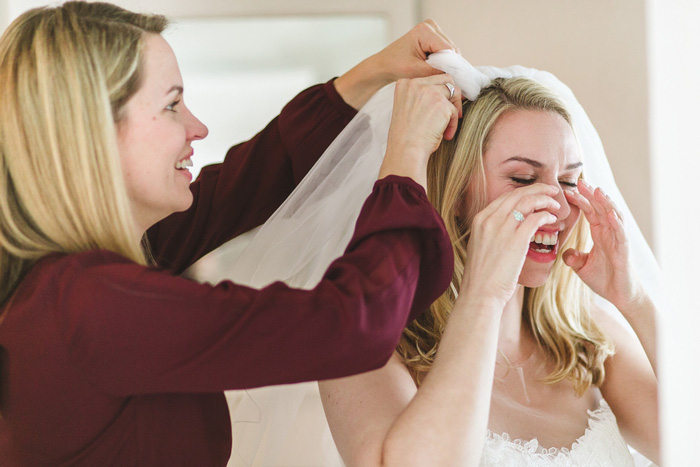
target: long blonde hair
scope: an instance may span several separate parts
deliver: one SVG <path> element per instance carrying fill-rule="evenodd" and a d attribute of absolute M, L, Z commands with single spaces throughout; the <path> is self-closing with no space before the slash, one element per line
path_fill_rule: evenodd
<path fill-rule="evenodd" d="M 69 254 L 94 249 L 108 249 L 142 264 L 147 264 L 146 253 L 132 238 L 136 231 L 122 176 L 115 127 L 121 116 L 123 106 L 140 86 L 145 33 L 161 33 L 168 24 L 163 16 L 137 14 L 107 3 L 68 2 L 56 8 L 39 8 L 28 11 L 14 21 L 0 38 L 0 304 L 4 303 L 37 260 L 51 253 Z"/>
<path fill-rule="evenodd" d="M 494 124 L 503 113 L 515 109 L 543 110 L 561 115 L 571 126 L 571 119 L 563 104 L 548 89 L 527 78 L 500 78 L 482 90 L 475 102 L 464 102 L 463 117 L 456 139 L 442 143 L 428 164 L 428 197 L 442 217 L 453 244 L 455 267 L 451 286 L 425 313 L 411 323 L 404 331 L 398 350 L 418 384 L 432 364 L 450 311 L 454 304 L 463 273 L 471 224 L 474 217 L 486 204 L 486 188 L 483 164 L 483 156 Z M 604 378 L 604 360 L 614 352 L 611 344 L 590 317 L 590 295 L 588 290 L 571 269 L 558 257 L 546 283 L 539 287 L 525 290 L 523 316 L 538 345 L 555 364 L 555 369 L 543 382 L 554 384 L 567 378 L 572 381 L 577 392 L 581 394 L 592 385 L 600 385 Z M 589 238 L 589 227 L 582 215 L 567 240 L 560 248 L 560 253 L 570 248 L 585 249 Z M 457 215 L 468 200 L 468 212 Z"/>

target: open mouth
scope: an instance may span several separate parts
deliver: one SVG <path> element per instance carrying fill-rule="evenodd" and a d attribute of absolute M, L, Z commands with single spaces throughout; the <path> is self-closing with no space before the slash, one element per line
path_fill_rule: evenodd
<path fill-rule="evenodd" d="M 550 232 L 552 233 L 538 231 L 531 239 L 529 248 L 534 251 L 538 253 L 549 253 L 556 252 L 556 248 L 558 241 L 558 232 Z"/>
<path fill-rule="evenodd" d="M 194 165 L 191 159 L 192 158 L 187 158 L 180 161 L 179 161 L 175 164 L 175 168 L 179 170 L 186 170 Z"/>

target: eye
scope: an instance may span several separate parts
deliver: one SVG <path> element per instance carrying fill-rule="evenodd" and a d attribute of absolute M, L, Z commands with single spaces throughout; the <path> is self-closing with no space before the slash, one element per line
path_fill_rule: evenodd
<path fill-rule="evenodd" d="M 179 98 L 178 100 L 176 100 L 167 105 L 165 109 L 171 111 L 175 112 L 176 111 L 175 108 L 181 101 Z"/>
<path fill-rule="evenodd" d="M 529 185 L 535 182 L 535 178 L 524 178 L 511 176 L 510 179 L 514 182 L 518 184 L 525 185 Z"/>
<path fill-rule="evenodd" d="M 566 187 L 574 189 L 577 188 L 577 183 L 576 181 L 566 180 L 561 180 L 559 181 L 560 185 L 566 186 Z"/>

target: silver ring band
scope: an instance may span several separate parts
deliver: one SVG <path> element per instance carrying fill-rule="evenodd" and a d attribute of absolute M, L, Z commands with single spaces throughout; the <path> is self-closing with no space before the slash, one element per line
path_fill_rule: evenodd
<path fill-rule="evenodd" d="M 451 83 L 445 83 L 445 85 L 448 89 L 450 93 L 449 98 L 450 100 L 454 96 L 455 88 Z"/>

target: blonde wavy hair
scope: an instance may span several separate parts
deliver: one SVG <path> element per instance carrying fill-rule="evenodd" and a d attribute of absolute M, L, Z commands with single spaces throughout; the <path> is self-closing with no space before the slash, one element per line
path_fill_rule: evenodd
<path fill-rule="evenodd" d="M 466 101 L 463 106 L 463 116 L 457 136 L 451 141 L 444 141 L 428 163 L 428 197 L 442 217 L 453 244 L 455 267 L 451 286 L 425 313 L 408 325 L 397 348 L 418 385 L 434 360 L 448 316 L 454 304 L 463 274 L 471 225 L 475 215 L 486 206 L 486 187 L 483 164 L 483 156 L 494 124 L 503 113 L 517 109 L 540 110 L 560 114 L 571 126 L 571 119 L 563 104 L 551 91 L 527 78 L 499 78 L 483 89 L 474 102 Z M 599 386 L 604 380 L 604 360 L 614 352 L 612 344 L 599 329 L 589 314 L 591 299 L 589 290 L 561 259 L 561 253 L 569 248 L 584 249 L 590 239 L 589 226 L 582 215 L 565 243 L 561 246 L 559 255 L 545 284 L 536 288 L 526 288 L 523 309 L 523 319 L 528 324 L 539 348 L 555 363 L 555 369 L 543 382 L 553 384 L 568 378 L 572 381 L 578 394 L 585 392 L 591 385 Z M 457 214 L 466 201 L 469 210 L 461 216 Z"/>
<path fill-rule="evenodd" d="M 135 228 L 124 184 L 117 145 L 116 124 L 121 117 L 123 106 L 141 85 L 144 38 L 146 33 L 161 33 L 169 22 L 162 16 L 137 14 L 107 3 L 68 2 L 56 8 L 39 8 L 28 11 L 14 21 L 0 38 L 0 304 L 5 303 L 18 284 L 37 260 L 51 253 L 69 254 L 94 249 L 112 250 L 143 265 L 149 262 L 144 249 L 133 241 Z"/>

